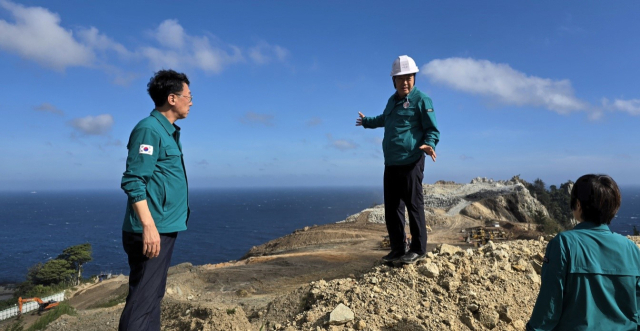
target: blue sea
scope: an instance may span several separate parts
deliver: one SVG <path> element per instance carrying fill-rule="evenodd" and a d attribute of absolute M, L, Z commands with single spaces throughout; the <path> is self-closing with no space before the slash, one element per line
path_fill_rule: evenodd
<path fill-rule="evenodd" d="M 251 247 L 285 235 L 305 226 L 319 225 L 337 222 L 372 205 L 383 202 L 382 188 L 373 187 L 358 188 L 266 188 L 190 190 L 191 217 L 188 230 L 179 234 L 171 265 L 188 262 L 198 265 L 240 259 Z M 88 242 L 93 246 L 93 260 L 84 267 L 84 275 L 93 275 L 101 272 L 128 273 L 126 257 L 121 244 L 121 227 L 127 198 L 119 189 L 114 191 L 0 192 L 0 284 L 22 282 L 29 267 L 56 257 L 67 247 Z M 619 213 L 610 226 L 613 231 L 626 235 L 631 234 L 635 224 L 640 231 L 640 187 L 621 188 L 623 200 Z"/>
<path fill-rule="evenodd" d="M 186 261 L 197 265 L 222 262 L 239 259 L 252 247 L 283 236 L 306 226 L 335 223 L 374 204 L 383 203 L 383 188 L 365 187 L 361 188 L 295 188 L 197 189 L 190 190 L 191 215 L 188 226 L 188 230 L 179 234 L 172 259 L 172 266 Z M 120 189 L 111 191 L 0 192 L 0 284 L 22 282 L 30 266 L 57 257 L 66 247 L 88 242 L 93 247 L 93 260 L 84 266 L 85 276 L 108 272 L 128 274 L 127 260 L 121 244 L 121 229 L 127 197 Z"/>

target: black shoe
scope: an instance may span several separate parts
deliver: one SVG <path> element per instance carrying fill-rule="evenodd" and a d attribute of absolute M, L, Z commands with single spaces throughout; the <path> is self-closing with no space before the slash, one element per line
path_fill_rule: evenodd
<path fill-rule="evenodd" d="M 414 252 L 409 252 L 400 258 L 398 261 L 405 264 L 412 264 L 420 260 L 426 259 L 425 258 L 426 254 L 420 255 Z"/>
<path fill-rule="evenodd" d="M 402 251 L 391 251 L 391 252 L 383 257 L 382 256 L 382 261 L 385 262 L 392 262 L 397 261 L 405 255 L 406 254 Z"/>

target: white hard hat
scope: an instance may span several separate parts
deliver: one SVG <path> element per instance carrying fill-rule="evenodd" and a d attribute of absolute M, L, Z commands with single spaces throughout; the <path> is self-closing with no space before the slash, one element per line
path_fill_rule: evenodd
<path fill-rule="evenodd" d="M 402 55 L 395 59 L 392 66 L 391 76 L 396 76 L 416 73 L 420 71 L 419 70 L 414 60 L 410 57 L 406 55 Z"/>

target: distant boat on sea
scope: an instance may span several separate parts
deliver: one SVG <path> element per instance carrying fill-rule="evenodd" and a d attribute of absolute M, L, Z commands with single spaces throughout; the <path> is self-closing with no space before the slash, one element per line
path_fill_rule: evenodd
<path fill-rule="evenodd" d="M 32 194 L 36 194 L 38 192 L 34 191 L 29 192 Z"/>

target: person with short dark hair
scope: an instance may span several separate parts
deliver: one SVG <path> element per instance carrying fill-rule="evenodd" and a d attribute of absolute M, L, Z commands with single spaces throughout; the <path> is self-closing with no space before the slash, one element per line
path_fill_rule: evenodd
<path fill-rule="evenodd" d="M 579 178 L 573 186 L 571 193 L 571 207 L 575 218 L 580 223 L 571 230 L 560 233 L 548 243 L 542 269 L 542 279 L 540 291 L 530 319 L 526 326 L 526 330 L 559 330 L 563 331 L 580 330 L 640 330 L 640 250 L 635 243 L 621 235 L 612 233 L 608 226 L 617 213 L 621 203 L 620 191 L 615 181 L 610 176 L 589 174 Z"/>
<path fill-rule="evenodd" d="M 424 176 L 425 154 L 435 162 L 436 158 L 435 150 L 440 138 L 432 100 L 425 94 L 415 87 L 415 75 L 419 70 L 414 60 L 410 56 L 402 55 L 395 59 L 392 65 L 391 77 L 395 92 L 389 99 L 382 114 L 372 117 L 367 117 L 360 112 L 355 124 L 364 128 L 372 128 L 385 127 L 382 145 L 385 163 L 384 178 L 384 191 L 385 221 L 389 236 L 391 252 L 382 258 L 383 262 L 411 264 L 424 259 L 426 254 L 427 236 L 422 181 Z M 405 214 L 405 205 L 408 211 L 410 231 L 412 238 L 408 252 L 406 251 Z"/>
<path fill-rule="evenodd" d="M 175 241 L 179 232 L 186 230 L 189 216 L 188 187 L 180 137 L 180 128 L 174 123 L 178 120 L 186 118 L 192 105 L 192 95 L 189 88 L 189 81 L 186 75 L 172 70 L 160 70 L 153 76 L 148 84 L 148 92 L 156 107 L 148 117 L 140 121 L 134 128 L 129 138 L 126 170 L 122 177 L 121 187 L 128 196 L 127 206 L 122 231 L 123 247 L 128 256 L 128 261 L 130 268 L 129 291 L 119 324 L 119 331 L 130 330 L 135 331 L 150 330 L 159 331 L 161 327 L 160 314 L 160 305 L 165 292 L 167 275 Z"/>

